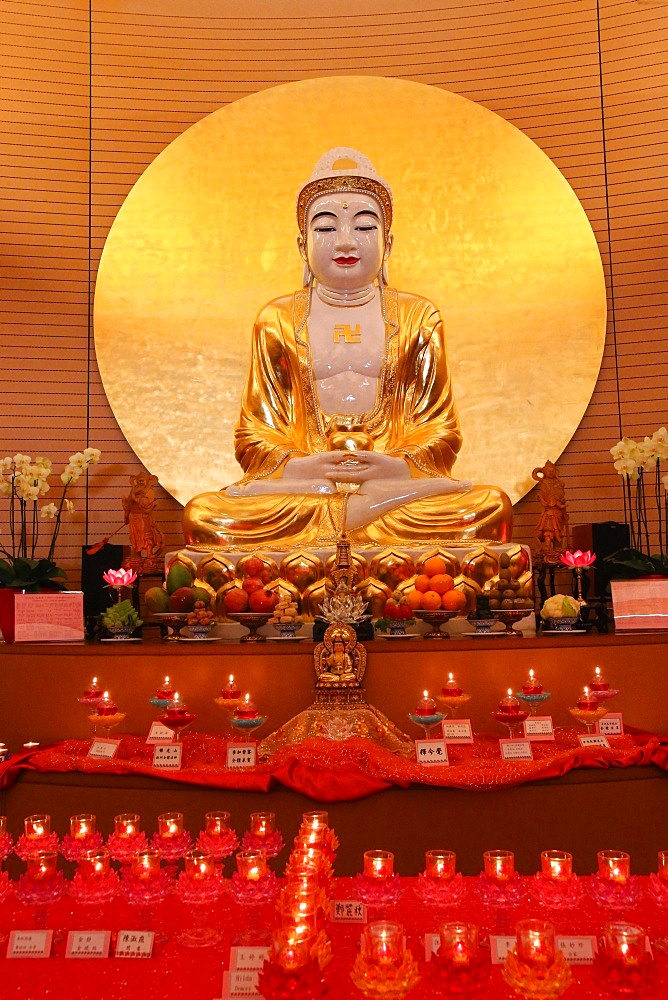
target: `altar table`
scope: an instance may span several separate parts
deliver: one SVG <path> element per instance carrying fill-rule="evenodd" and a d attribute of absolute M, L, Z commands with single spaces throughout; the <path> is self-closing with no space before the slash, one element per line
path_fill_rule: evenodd
<path fill-rule="evenodd" d="M 157 947 L 151 960 L 91 959 L 64 959 L 66 933 L 72 929 L 134 930 L 141 927 L 136 910 L 120 898 L 90 915 L 66 897 L 53 906 L 47 918 L 47 926 L 64 932 L 64 939 L 54 945 L 49 960 L 0 958 L 0 979 L 3 997 L 17 996 L 24 1000 L 75 997 L 79 1000 L 138 1000 L 164 1000 L 166 996 L 188 1000 L 212 1000 L 221 996 L 223 968 L 227 968 L 230 945 L 246 937 L 249 944 L 265 944 L 275 920 L 274 905 L 243 907 L 226 894 L 210 909 L 208 922 L 224 932 L 222 944 L 210 949 L 187 949 L 177 944 L 172 934 L 192 918 L 186 906 L 170 896 L 155 908 L 151 925 L 172 935 L 166 943 Z M 507 909 L 486 907 L 476 894 L 476 878 L 465 878 L 467 894 L 462 902 L 449 908 L 423 904 L 414 894 L 415 879 L 404 879 L 399 904 L 370 909 L 368 918 L 394 920 L 404 925 L 408 946 L 418 961 L 422 979 L 409 995 L 409 1000 L 433 1000 L 444 995 L 434 988 L 425 958 L 424 934 L 438 931 L 439 923 L 459 918 L 479 924 L 482 939 L 491 934 L 513 934 L 515 921 L 527 917 L 549 918 L 562 935 L 600 935 L 605 922 L 614 917 L 588 896 L 574 909 L 548 912 L 531 894 L 531 879 L 525 879 L 530 894 L 524 902 Z M 352 985 L 350 974 L 361 932 L 360 924 L 330 924 L 333 959 L 325 971 L 332 1000 L 361 1000 L 362 994 Z M 623 911 L 621 918 L 644 926 L 653 945 L 658 981 L 648 1000 L 660 1000 L 668 994 L 668 958 L 661 949 L 668 931 L 668 909 L 662 909 L 646 894 L 637 906 Z M 609 1000 L 609 996 L 594 980 L 592 965 L 572 966 L 573 982 L 564 1000 Z M 11 898 L 0 906 L 0 933 L 32 927 L 32 911 Z M 487 983 L 475 992 L 475 1000 L 510 1000 L 514 993 L 502 980 L 500 966 L 493 966 Z M 329 898 L 355 898 L 354 879 L 334 879 Z M 648 879 L 640 879 L 646 888 Z"/>

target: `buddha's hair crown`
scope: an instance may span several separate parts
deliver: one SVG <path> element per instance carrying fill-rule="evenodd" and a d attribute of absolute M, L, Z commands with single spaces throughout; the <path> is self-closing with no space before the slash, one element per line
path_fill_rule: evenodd
<path fill-rule="evenodd" d="M 377 172 L 368 158 L 356 150 L 349 147 L 335 147 L 324 154 L 317 163 L 309 180 L 300 190 L 297 200 L 297 220 L 301 236 L 305 237 L 308 210 L 315 199 L 329 193 L 347 192 L 372 195 L 380 204 L 383 215 L 384 236 L 386 241 L 391 228 L 393 203 L 391 190 L 388 184 Z"/>

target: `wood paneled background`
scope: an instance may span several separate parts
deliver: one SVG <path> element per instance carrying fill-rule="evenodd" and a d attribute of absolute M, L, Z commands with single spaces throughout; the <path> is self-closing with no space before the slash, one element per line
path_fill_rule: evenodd
<path fill-rule="evenodd" d="M 129 189 L 151 160 L 177 135 L 214 109 L 264 88 L 301 78 L 352 73 L 405 78 L 451 90 L 488 107 L 527 133 L 559 166 L 580 198 L 597 236 L 605 268 L 609 307 L 608 338 L 600 377 L 585 417 L 558 464 L 565 481 L 572 523 L 623 518 L 621 489 L 607 450 L 623 433 L 640 437 L 667 422 L 668 208 L 668 5 L 658 0 L 461 0 L 451 3 L 434 0 L 333 0 L 325 6 L 308 0 L 34 0 L 4 0 L 0 9 L 3 140 L 0 156 L 3 198 L 0 226 L 2 313 L 0 392 L 0 456 L 20 451 L 62 460 L 89 443 L 103 449 L 103 462 L 74 496 L 79 510 L 63 532 L 60 559 L 77 578 L 80 544 L 101 538 L 122 523 L 121 498 L 139 464 L 113 418 L 100 382 L 93 349 L 91 311 L 97 265 L 108 230 Z M 158 518 L 171 547 L 181 543 L 179 504 L 161 491 Z M 534 490 L 516 506 L 516 539 L 528 542 L 540 513 Z M 124 528 L 114 540 L 128 541 Z"/>

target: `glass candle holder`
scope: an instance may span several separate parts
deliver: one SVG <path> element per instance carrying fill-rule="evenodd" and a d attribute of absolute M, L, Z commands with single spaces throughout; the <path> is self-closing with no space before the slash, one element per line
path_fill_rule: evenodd
<path fill-rule="evenodd" d="M 548 850 L 541 852 L 541 871 L 544 876 L 554 881 L 566 881 L 572 877 L 572 855 L 568 852 L 556 850 Z"/>
<path fill-rule="evenodd" d="M 606 850 L 598 851 L 597 857 L 598 863 L 598 875 L 603 880 L 621 885 L 625 884 L 629 880 L 630 874 L 630 855 L 624 851 Z"/>
<path fill-rule="evenodd" d="M 282 925 L 292 929 L 296 938 L 300 940 L 312 940 L 318 933 L 317 919 L 317 906 L 313 898 L 293 898 L 289 896 L 281 898 L 280 909 Z"/>
<path fill-rule="evenodd" d="M 307 848 L 313 846 L 324 850 L 324 846 L 326 842 L 327 832 L 324 827 L 313 829 L 307 829 L 301 828 L 299 833 L 294 839 L 294 844 L 295 848 Z"/>
<path fill-rule="evenodd" d="M 478 956 L 479 942 L 479 930 L 476 924 L 456 921 L 443 923 L 439 929 L 441 944 L 438 952 L 440 959 L 445 960 L 456 966 L 467 966 Z"/>
<path fill-rule="evenodd" d="M 658 867 L 657 872 L 659 877 L 664 881 L 668 882 L 668 851 L 658 851 Z"/>
<path fill-rule="evenodd" d="M 455 852 L 444 850 L 428 850 L 425 855 L 426 864 L 425 873 L 429 877 L 445 881 L 453 879 L 456 873 L 456 856 Z"/>
<path fill-rule="evenodd" d="M 242 692 L 235 680 L 234 675 L 230 674 L 229 677 L 228 684 L 221 691 L 221 697 L 226 700 L 235 701 L 240 699 Z"/>
<path fill-rule="evenodd" d="M 404 933 L 401 925 L 385 921 L 381 921 L 368 924 L 363 933 L 363 955 L 369 963 L 380 967 L 399 966 L 404 958 Z"/>
<path fill-rule="evenodd" d="M 377 879 L 386 879 L 393 875 L 394 871 L 394 853 L 382 850 L 372 850 L 364 852 L 364 868 L 363 873 L 365 877 Z"/>
<path fill-rule="evenodd" d="M 205 813 L 205 828 L 204 832 L 210 837 L 219 837 L 229 832 L 230 828 L 230 813 L 222 811 L 213 811 Z"/>
<path fill-rule="evenodd" d="M 77 869 L 82 878 L 86 881 L 102 878 L 110 871 L 110 853 L 108 849 L 103 848 L 87 851 L 82 854 L 78 860 Z"/>
<path fill-rule="evenodd" d="M 551 966 L 555 959 L 555 929 L 552 923 L 537 919 L 527 919 L 519 921 L 516 925 L 516 954 L 518 959 L 531 968 Z"/>
<path fill-rule="evenodd" d="M 267 837 L 274 833 L 276 829 L 276 817 L 274 813 L 268 812 L 258 812 L 250 814 L 250 832 L 252 836 L 259 837 Z"/>
<path fill-rule="evenodd" d="M 602 675 L 601 668 L 597 666 L 595 669 L 594 677 L 589 685 L 590 690 L 596 693 L 609 690 L 610 685 Z"/>
<path fill-rule="evenodd" d="M 70 817 L 70 836 L 75 840 L 84 840 L 96 832 L 96 816 L 93 814 L 77 814 Z"/>
<path fill-rule="evenodd" d="M 273 936 L 272 954 L 276 962 L 286 971 L 293 972 L 307 965 L 310 958 L 310 942 L 306 939 L 302 939 L 294 933 L 292 929 L 283 927 L 276 931 Z"/>
<path fill-rule="evenodd" d="M 194 882 L 203 882 L 215 875 L 215 859 L 212 853 L 196 849 L 192 849 L 184 852 L 185 876 Z"/>
<path fill-rule="evenodd" d="M 171 812 L 162 814 L 158 816 L 158 833 L 159 837 L 167 840 L 180 837 L 183 833 L 183 814 L 179 812 Z"/>
<path fill-rule="evenodd" d="M 132 813 L 123 813 L 114 817 L 114 831 L 116 836 L 123 839 L 128 839 L 137 835 L 140 831 L 140 815 Z"/>
<path fill-rule="evenodd" d="M 483 856 L 484 864 L 484 872 L 487 877 L 498 882 L 505 882 L 512 878 L 515 873 L 514 860 L 514 853 L 511 851 L 498 849 L 485 851 Z"/>
<path fill-rule="evenodd" d="M 29 855 L 26 860 L 27 866 L 27 876 L 29 880 L 38 881 L 52 877 L 56 875 L 57 867 L 57 853 L 54 851 L 39 851 Z"/>
<path fill-rule="evenodd" d="M 604 933 L 606 956 L 609 962 L 627 967 L 631 967 L 639 965 L 645 953 L 645 945 L 646 931 L 642 927 L 624 922 L 614 922 L 604 925 Z"/>
<path fill-rule="evenodd" d="M 543 685 L 538 680 L 535 675 L 535 671 L 531 667 L 528 677 L 522 685 L 522 691 L 524 694 L 535 695 L 543 693 Z"/>
<path fill-rule="evenodd" d="M 244 879 L 251 882 L 256 882 L 266 876 L 268 871 L 266 857 L 264 851 L 250 850 L 239 851 L 236 856 L 237 870 L 239 875 Z"/>
<path fill-rule="evenodd" d="M 323 828 L 327 830 L 329 823 L 328 811 L 313 811 L 311 812 L 306 812 L 302 814 L 302 830 L 317 830 Z"/>
<path fill-rule="evenodd" d="M 315 846 L 305 846 L 301 847 L 295 847 L 290 856 L 290 869 L 296 869 L 305 867 L 315 867 L 319 872 L 324 868 L 326 859 L 323 851 Z"/>
<path fill-rule="evenodd" d="M 49 814 L 33 814 L 24 819 L 25 836 L 27 840 L 37 840 L 49 835 L 51 831 L 50 827 L 51 819 Z"/>
<path fill-rule="evenodd" d="M 97 677 L 93 677 L 91 681 L 84 691 L 83 697 L 90 700 L 100 698 L 103 694 L 103 690 L 100 685 Z"/>
<path fill-rule="evenodd" d="M 163 683 L 157 691 L 155 697 L 159 700 L 171 701 L 174 694 L 174 687 L 170 680 L 169 676 L 165 676 Z"/>
<path fill-rule="evenodd" d="M 134 877 L 143 881 L 149 882 L 158 878 L 161 870 L 161 857 L 160 852 L 154 849 L 145 849 L 147 850 L 137 852 L 131 859 L 131 870 Z"/>

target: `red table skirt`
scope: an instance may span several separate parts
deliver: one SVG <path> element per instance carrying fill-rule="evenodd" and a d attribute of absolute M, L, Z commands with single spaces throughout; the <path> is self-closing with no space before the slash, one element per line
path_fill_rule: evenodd
<path fill-rule="evenodd" d="M 451 766 L 427 766 L 394 755 L 360 738 L 339 742 L 310 738 L 275 755 L 270 761 L 244 771 L 228 771 L 225 766 L 227 741 L 223 736 L 196 733 L 184 736 L 183 766 L 180 771 L 155 770 L 152 766 L 153 749 L 137 736 L 125 735 L 114 760 L 98 760 L 86 757 L 91 741 L 66 741 L 12 758 L 0 767 L 0 788 L 12 784 L 22 769 L 47 773 L 80 772 L 94 774 L 145 775 L 212 788 L 269 791 L 275 782 L 322 803 L 358 799 L 395 785 L 402 787 L 419 784 L 483 791 L 561 776 L 574 769 L 646 766 L 652 764 L 668 770 L 668 747 L 664 746 L 662 737 L 634 730 L 621 737 L 610 737 L 611 748 L 581 748 L 576 738 L 581 729 L 557 729 L 554 743 L 533 743 L 534 760 L 501 761 L 497 736 L 477 734 L 473 745 L 449 747 Z"/>
<path fill-rule="evenodd" d="M 66 931 L 91 929 L 134 930 L 140 927 L 137 911 L 122 899 L 88 912 L 65 897 L 50 909 L 46 925 L 64 932 L 63 939 L 53 946 L 51 959 L 4 959 L 6 945 L 0 945 L 0 996 L 35 1000 L 76 998 L 80 1000 L 162 1000 L 166 997 L 211 1000 L 221 996 L 223 970 L 228 967 L 230 945 L 246 939 L 249 944 L 266 943 L 276 918 L 274 905 L 242 907 L 226 893 L 208 912 L 208 923 L 223 930 L 224 942 L 210 949 L 188 949 L 177 944 L 173 934 L 192 920 L 191 910 L 174 897 L 168 897 L 153 913 L 152 926 L 171 935 L 149 960 L 85 959 L 64 959 Z M 549 912 L 531 897 L 531 882 L 528 878 L 529 898 L 524 902 L 507 910 L 493 909 L 479 901 L 476 878 L 466 878 L 466 897 L 456 906 L 445 908 L 423 904 L 414 894 L 415 879 L 402 879 L 402 898 L 397 905 L 370 910 L 370 919 L 392 919 L 404 924 L 408 946 L 419 963 L 422 979 L 410 995 L 414 1000 L 429 1000 L 441 996 L 430 981 L 430 966 L 424 961 L 424 933 L 436 932 L 443 920 L 466 919 L 480 925 L 482 937 L 490 933 L 512 934 L 516 920 L 532 915 L 553 920 L 559 935 L 601 934 L 604 923 L 612 917 L 587 895 L 583 903 L 573 910 Z M 325 971 L 332 1000 L 360 999 L 361 995 L 351 982 L 350 975 L 361 931 L 360 925 L 334 924 L 329 927 L 334 959 Z M 623 919 L 642 925 L 653 943 L 668 934 L 668 911 L 645 895 L 637 907 L 623 912 Z M 609 996 L 594 982 L 592 966 L 573 967 L 573 984 L 565 995 L 567 1000 L 582 1000 Z M 33 912 L 11 897 L 0 906 L 0 937 L 13 928 L 26 929 L 32 927 Z M 493 966 L 488 983 L 475 992 L 475 1000 L 510 1000 L 513 992 L 502 981 L 500 967 Z M 655 946 L 655 968 L 659 981 L 649 997 L 668 997 L 668 958 Z M 354 879 L 340 879 L 332 882 L 331 898 L 354 898 Z M 649 879 L 640 878 L 643 888 Z"/>

